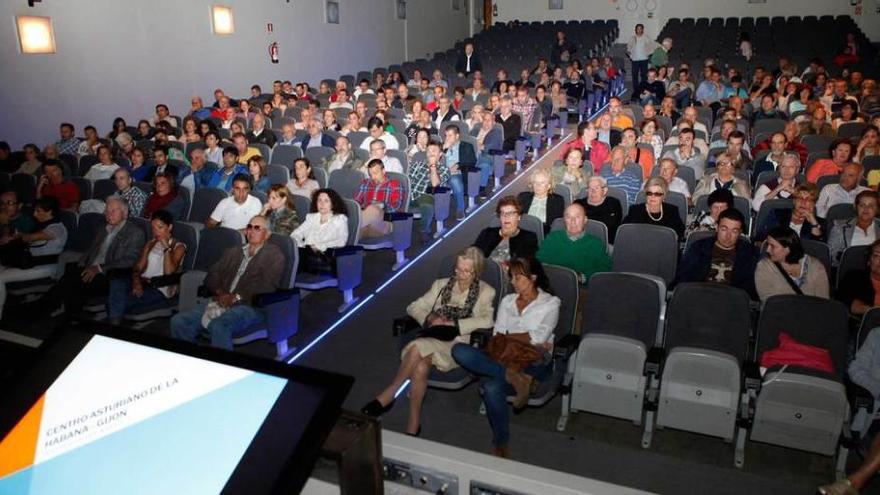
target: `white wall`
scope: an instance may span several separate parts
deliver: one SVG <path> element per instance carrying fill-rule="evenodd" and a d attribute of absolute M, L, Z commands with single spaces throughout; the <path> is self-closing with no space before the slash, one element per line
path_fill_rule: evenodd
<path fill-rule="evenodd" d="M 526 20 L 619 19 L 622 37 L 631 35 L 634 25 L 639 22 L 644 23 L 649 34 L 658 32 L 670 17 L 714 17 L 836 15 L 844 14 L 853 16 L 866 35 L 876 42 L 880 41 L 880 14 L 876 13 L 880 5 L 879 0 L 864 0 L 862 15 L 857 15 L 849 0 L 768 0 L 762 4 L 751 4 L 746 0 L 656 0 L 656 8 L 649 13 L 644 6 L 651 0 L 564 0 L 562 10 L 548 10 L 548 0 L 495 0 L 499 14 L 493 20 L 504 22 L 514 19 Z"/>
<path fill-rule="evenodd" d="M 29 9 L 25 0 L 0 2 L 0 60 L 2 88 L 0 103 L 6 117 L 0 123 L 0 140 L 7 140 L 14 149 L 29 141 L 42 145 L 57 138 L 58 122 L 71 121 L 79 131 L 91 123 L 104 135 L 117 115 L 131 123 L 151 114 L 156 103 L 166 102 L 174 114 L 186 113 L 191 96 L 198 94 L 210 105 L 214 88 L 220 87 L 233 96 L 247 94 L 251 85 L 258 82 L 267 91 L 274 79 L 312 82 L 404 61 L 408 42 L 411 56 L 448 49 L 468 32 L 468 17 L 462 12 L 452 12 L 450 0 L 408 0 L 408 21 L 395 20 L 394 0 L 340 0 L 340 25 L 324 24 L 324 0 L 46 0 Z M 23 14 L 49 16 L 53 19 L 58 54 L 24 56 L 19 53 L 14 17 Z M 210 6 L 217 2 L 234 8 L 235 35 L 217 36 L 211 33 Z M 273 41 L 279 42 L 280 64 L 269 63 L 268 44 Z M 274 34 L 266 33 L 269 22 L 274 24 Z"/>

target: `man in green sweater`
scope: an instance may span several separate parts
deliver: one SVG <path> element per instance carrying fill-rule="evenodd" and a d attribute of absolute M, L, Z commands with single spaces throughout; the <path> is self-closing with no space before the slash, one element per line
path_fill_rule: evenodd
<path fill-rule="evenodd" d="M 584 285 L 595 272 L 610 271 L 612 264 L 603 241 L 585 232 L 587 221 L 586 211 L 580 203 L 574 203 L 567 207 L 564 213 L 565 230 L 559 230 L 553 231 L 546 237 L 536 255 L 541 262 L 563 266 L 571 269 L 578 273 L 580 283 Z"/>
<path fill-rule="evenodd" d="M 657 68 L 668 65 L 669 61 L 668 53 L 672 46 L 672 39 L 667 37 L 663 39 L 661 43 L 657 47 L 652 54 L 650 58 L 650 67 Z"/>

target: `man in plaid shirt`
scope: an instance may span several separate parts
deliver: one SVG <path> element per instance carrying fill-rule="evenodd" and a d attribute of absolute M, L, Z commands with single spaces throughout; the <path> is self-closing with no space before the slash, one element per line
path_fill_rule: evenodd
<path fill-rule="evenodd" d="M 403 190 L 400 182 L 394 179 L 389 179 L 386 175 L 382 161 L 378 159 L 372 159 L 367 164 L 369 177 L 362 180 L 356 193 L 354 199 L 362 208 L 361 216 L 362 222 L 361 236 L 366 237 L 377 237 L 387 235 L 391 230 L 391 223 L 384 220 L 385 213 L 397 212 L 402 208 Z"/>
<path fill-rule="evenodd" d="M 421 215 L 423 237 L 427 238 L 431 233 L 434 214 L 434 203 L 433 188 L 440 187 L 448 187 L 450 172 L 446 164 L 440 143 L 433 141 L 428 144 L 426 151 L 426 159 L 412 162 L 409 167 L 409 173 L 411 188 L 411 207 L 418 208 Z"/>
<path fill-rule="evenodd" d="M 56 142 L 58 148 L 59 154 L 64 154 L 77 155 L 80 144 L 80 140 L 74 136 L 75 130 L 73 125 L 69 123 L 62 123 L 60 126 L 60 140 Z"/>

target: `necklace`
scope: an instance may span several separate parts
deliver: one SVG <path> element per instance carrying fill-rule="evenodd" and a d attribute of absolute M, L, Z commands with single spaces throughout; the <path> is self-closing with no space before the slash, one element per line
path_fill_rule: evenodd
<path fill-rule="evenodd" d="M 662 203 L 660 207 L 659 217 L 655 218 L 647 208 L 647 205 L 646 207 L 646 211 L 650 219 L 654 222 L 658 222 L 662 220 L 663 216 L 663 208 Z"/>

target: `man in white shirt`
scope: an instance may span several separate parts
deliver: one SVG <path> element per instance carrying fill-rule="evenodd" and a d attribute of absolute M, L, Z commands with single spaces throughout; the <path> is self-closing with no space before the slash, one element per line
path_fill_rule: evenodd
<path fill-rule="evenodd" d="M 349 100 L 349 96 L 347 91 L 344 87 L 337 90 L 337 99 L 329 105 L 329 109 L 344 108 L 349 110 L 353 110 L 353 106 Z"/>
<path fill-rule="evenodd" d="M 643 24 L 637 24 L 633 35 L 627 44 L 627 52 L 632 62 L 633 74 L 633 88 L 638 88 L 647 78 L 647 72 L 651 55 L 656 47 L 656 43 L 648 37 L 644 35 L 644 28 Z"/>
<path fill-rule="evenodd" d="M 399 149 L 399 144 L 396 138 L 385 130 L 385 123 L 379 118 L 373 117 L 368 120 L 367 126 L 370 136 L 363 140 L 360 148 L 366 151 L 371 151 L 371 143 L 378 140 L 384 142 L 384 148 L 387 149 L 395 150 Z"/>
<path fill-rule="evenodd" d="M 858 184 L 862 171 L 862 165 L 854 163 L 844 165 L 838 184 L 830 184 L 822 188 L 817 203 L 817 215 L 824 219 L 831 207 L 838 204 L 854 204 L 856 196 L 861 192 L 870 189 Z"/>
<path fill-rule="evenodd" d="M 394 172 L 403 174 L 405 172 L 401 163 L 396 157 L 387 156 L 385 144 L 382 140 L 376 139 L 371 144 L 369 149 L 370 153 L 370 160 L 375 159 L 380 159 L 383 163 L 385 172 Z M 365 170 L 365 175 L 367 175 L 367 170 Z"/>
<path fill-rule="evenodd" d="M 172 118 L 169 111 L 167 105 L 163 104 L 158 104 L 155 108 L 156 115 L 150 119 L 151 127 L 156 127 L 157 123 L 161 121 L 165 121 L 173 127 L 175 128 L 177 127 L 177 123 L 176 119 Z"/>
<path fill-rule="evenodd" d="M 205 223 L 208 228 L 219 226 L 230 228 L 244 232 L 249 220 L 255 216 L 259 215 L 262 209 L 262 205 L 259 199 L 249 194 L 252 188 L 250 177 L 244 174 L 238 174 L 233 179 L 232 195 L 220 201 Z"/>

